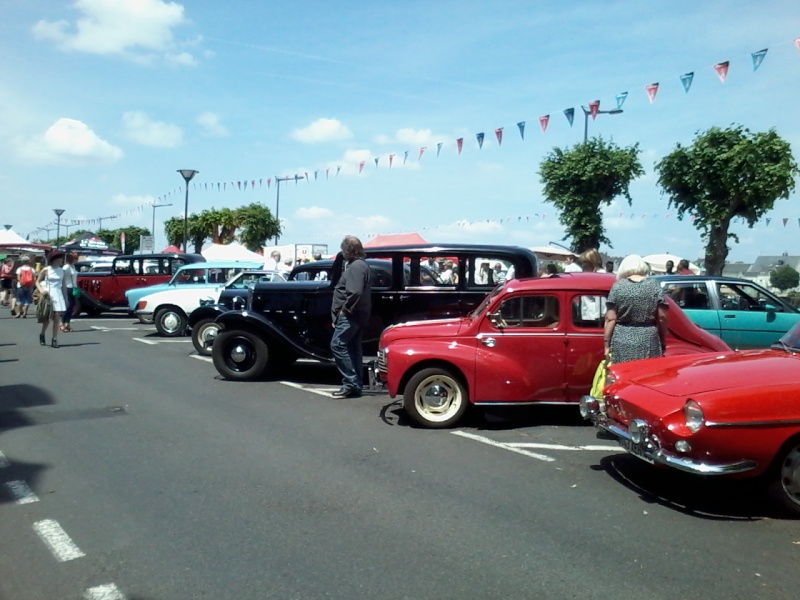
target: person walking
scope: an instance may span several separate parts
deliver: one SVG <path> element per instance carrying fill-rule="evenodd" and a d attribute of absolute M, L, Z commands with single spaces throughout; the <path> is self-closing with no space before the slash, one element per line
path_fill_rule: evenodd
<path fill-rule="evenodd" d="M 64 272 L 62 267 L 65 255 L 63 251 L 55 250 L 48 257 L 48 265 L 39 274 L 36 281 L 36 286 L 40 294 L 40 303 L 48 295 L 51 305 L 50 314 L 42 320 L 42 326 L 39 337 L 40 345 L 46 346 L 45 334 L 48 324 L 52 321 L 52 334 L 51 347 L 56 348 L 60 347 L 57 339 L 62 316 L 66 308 Z"/>
<path fill-rule="evenodd" d="M 575 262 L 575 255 L 566 255 L 565 260 L 566 265 L 563 272 L 569 273 L 578 272 L 582 272 L 583 270 L 581 266 Z"/>
<path fill-rule="evenodd" d="M 662 356 L 665 349 L 665 339 L 668 328 L 668 307 L 664 292 L 659 283 L 646 277 L 650 269 L 648 264 L 638 255 L 628 255 L 621 263 L 618 270 L 617 280 L 612 286 L 607 299 L 604 330 L 604 340 L 605 354 L 614 364 L 637 360 Z"/>
<path fill-rule="evenodd" d="M 0 303 L 4 306 L 8 306 L 10 302 L 10 298 L 12 290 L 13 266 L 14 262 L 12 258 L 6 258 L 0 268 Z"/>
<path fill-rule="evenodd" d="M 74 265 L 78 257 L 75 253 L 66 255 L 66 262 L 63 268 L 64 272 L 64 278 L 67 306 L 62 319 L 61 332 L 71 332 L 71 320 L 75 308 L 77 297 L 80 293 L 77 282 L 77 271 Z"/>
<path fill-rule="evenodd" d="M 29 256 L 23 255 L 20 260 L 22 265 L 16 270 L 17 280 L 17 297 L 15 318 L 27 318 L 27 314 L 32 301 L 33 291 L 35 285 L 36 275 L 33 269 L 30 265 L 31 260 Z"/>
<path fill-rule="evenodd" d="M 334 287 L 331 313 L 334 329 L 331 346 L 336 365 L 342 376 L 342 387 L 331 395 L 336 398 L 353 398 L 362 396 L 363 378 L 363 354 L 362 349 L 363 329 L 369 319 L 371 312 L 371 295 L 370 272 L 361 241 L 356 236 L 346 236 L 341 244 L 344 267 L 341 275 Z"/>

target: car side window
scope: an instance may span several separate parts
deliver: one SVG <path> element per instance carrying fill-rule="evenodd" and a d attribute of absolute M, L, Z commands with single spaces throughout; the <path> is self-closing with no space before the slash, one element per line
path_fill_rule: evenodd
<path fill-rule="evenodd" d="M 705 282 L 669 282 L 664 285 L 665 294 L 671 297 L 674 302 L 683 309 L 708 310 L 712 308 L 709 301 Z"/>
<path fill-rule="evenodd" d="M 133 275 L 133 259 L 123 259 L 115 261 L 114 266 L 114 275 Z"/>
<path fill-rule="evenodd" d="M 467 287 L 472 289 L 479 288 L 485 289 L 490 288 L 509 279 L 514 278 L 514 268 L 512 264 L 505 260 L 489 256 L 487 257 L 472 257 L 468 259 L 467 270 L 468 281 L 467 282 Z"/>
<path fill-rule="evenodd" d="M 606 307 L 606 296 L 600 295 L 577 295 L 572 300 L 572 317 L 573 323 L 576 327 L 597 329 L 604 327 Z"/>
<path fill-rule="evenodd" d="M 371 272 L 370 284 L 373 289 L 387 289 L 392 287 L 392 278 L 391 271 L 374 265 L 370 265 L 370 274 Z"/>
<path fill-rule="evenodd" d="M 775 310 L 779 311 L 783 309 L 777 301 L 759 289 L 754 286 L 745 284 L 734 284 L 718 283 L 717 286 L 718 293 L 721 300 L 723 310 L 742 311 L 766 311 L 766 306 L 771 305 Z"/>
<path fill-rule="evenodd" d="M 556 328 L 559 323 L 559 302 L 557 297 L 541 295 L 524 295 L 507 299 L 500 306 L 498 310 L 500 318 L 498 322 L 501 328 Z"/>
<path fill-rule="evenodd" d="M 159 261 L 155 259 L 143 259 L 142 264 L 143 274 L 148 275 L 155 275 L 159 274 Z"/>

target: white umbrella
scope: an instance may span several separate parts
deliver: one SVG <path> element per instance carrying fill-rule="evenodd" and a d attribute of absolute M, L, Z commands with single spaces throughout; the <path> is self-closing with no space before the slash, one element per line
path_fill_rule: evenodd
<path fill-rule="evenodd" d="M 643 257 L 643 260 L 649 264 L 653 272 L 662 273 L 666 273 L 666 264 L 668 261 L 672 261 L 674 266 L 674 272 L 677 272 L 678 264 L 682 258 L 678 256 L 664 253 L 666 254 L 654 254 Z M 699 266 L 689 261 L 689 269 L 695 274 L 699 274 L 703 271 Z"/>
<path fill-rule="evenodd" d="M 530 250 L 534 252 L 539 259 L 548 260 L 563 260 L 568 256 L 576 257 L 576 254 L 567 249 L 555 246 L 547 245 L 549 246 L 541 246 L 531 247 Z"/>
<path fill-rule="evenodd" d="M 200 253 L 209 261 L 235 261 L 259 263 L 265 262 L 263 256 L 249 250 L 246 247 L 234 242 L 229 244 L 213 244 Z"/>

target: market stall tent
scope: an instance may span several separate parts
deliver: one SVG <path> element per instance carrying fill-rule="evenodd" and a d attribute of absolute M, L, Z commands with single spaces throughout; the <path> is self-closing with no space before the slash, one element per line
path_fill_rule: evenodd
<path fill-rule="evenodd" d="M 5 229 L 0 232 L 0 248 L 7 251 L 8 250 L 18 249 L 23 250 L 27 249 L 32 250 L 48 250 L 52 247 L 48 244 L 31 243 L 23 238 L 11 229 Z"/>
<path fill-rule="evenodd" d="M 394 234 L 378 234 L 364 244 L 364 248 L 376 248 L 393 246 L 425 244 L 429 243 L 417 233 L 412 233 Z"/>
<path fill-rule="evenodd" d="M 201 255 L 208 261 L 233 261 L 263 263 L 265 258 L 261 255 L 251 251 L 242 245 L 234 242 L 229 244 L 213 244 L 207 248 L 201 251 Z"/>

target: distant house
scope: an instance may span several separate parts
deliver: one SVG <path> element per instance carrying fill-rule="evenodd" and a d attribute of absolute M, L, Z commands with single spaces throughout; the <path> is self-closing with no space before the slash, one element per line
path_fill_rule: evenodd
<path fill-rule="evenodd" d="M 723 270 L 723 276 L 741 277 L 752 281 L 776 293 L 784 293 L 770 286 L 770 273 L 774 270 L 782 266 L 787 265 L 800 272 L 800 255 L 788 255 L 788 252 L 778 256 L 772 255 L 766 255 L 758 256 L 753 263 L 736 263 L 726 264 Z M 785 291 L 799 291 L 799 287 L 794 289 Z"/>

